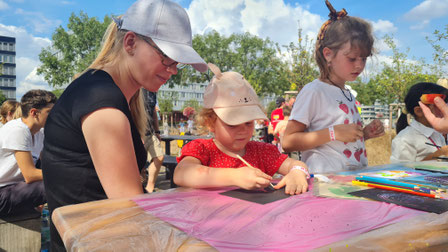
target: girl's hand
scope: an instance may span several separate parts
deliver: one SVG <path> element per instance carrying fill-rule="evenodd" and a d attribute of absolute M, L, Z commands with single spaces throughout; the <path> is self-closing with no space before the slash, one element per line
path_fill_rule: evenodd
<path fill-rule="evenodd" d="M 285 193 L 288 194 L 292 195 L 299 194 L 306 192 L 308 188 L 308 184 L 305 173 L 297 169 L 291 169 L 288 174 L 284 176 L 280 182 L 278 184 L 274 186 L 275 189 L 279 189 L 285 186 L 286 184 Z"/>
<path fill-rule="evenodd" d="M 235 179 L 235 185 L 236 185 L 241 188 L 248 190 L 260 189 L 264 188 L 268 186 L 272 178 L 272 177 L 264 173 L 259 169 L 245 166 L 240 168 L 235 169 L 236 175 L 234 179 Z"/>
<path fill-rule="evenodd" d="M 448 156 L 448 145 L 444 145 L 446 146 L 442 146 L 441 148 L 434 152 L 432 156 L 435 158 L 439 157 L 440 156 Z"/>
<path fill-rule="evenodd" d="M 371 122 L 371 123 L 364 127 L 363 134 L 364 132 L 364 140 L 366 140 L 371 138 L 375 138 L 381 136 L 385 134 L 384 130 L 384 126 L 382 122 L 380 120 L 376 119 Z"/>
<path fill-rule="evenodd" d="M 355 142 L 363 137 L 363 131 L 362 126 L 359 125 L 355 123 L 351 123 L 353 124 L 343 124 L 335 125 L 334 128 L 336 140 L 343 142 Z"/>

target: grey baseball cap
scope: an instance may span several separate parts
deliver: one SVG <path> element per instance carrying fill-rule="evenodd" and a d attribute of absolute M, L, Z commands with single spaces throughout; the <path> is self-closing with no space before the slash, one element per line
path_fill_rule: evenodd
<path fill-rule="evenodd" d="M 197 70 L 201 72 L 207 71 L 208 67 L 206 63 L 192 47 L 192 32 L 189 18 L 185 9 L 178 4 L 168 0 L 138 0 L 130 7 L 122 17 L 118 25 L 119 29 L 129 30 L 152 39 L 157 46 L 170 58 L 180 63 L 192 65 Z"/>

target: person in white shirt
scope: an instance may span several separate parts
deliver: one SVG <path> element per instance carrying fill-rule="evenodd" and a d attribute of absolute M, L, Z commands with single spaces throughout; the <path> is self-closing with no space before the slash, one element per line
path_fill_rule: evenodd
<path fill-rule="evenodd" d="M 357 107 L 355 98 L 346 85 L 346 81 L 355 81 L 364 69 L 368 57 L 372 55 L 374 41 L 371 25 L 366 21 L 360 18 L 348 16 L 346 10 L 336 12 L 327 1 L 330 11 L 329 20 L 322 25 L 315 46 L 315 58 L 320 71 L 320 77 L 304 86 L 296 98 L 282 141 L 282 147 L 286 152 L 301 151 L 302 159 L 313 173 L 329 173 L 361 169 L 367 166 L 367 156 L 364 141 L 384 134 L 384 126 L 379 120 L 375 120 L 364 127 Z"/>
<path fill-rule="evenodd" d="M 444 136 L 433 128 L 425 117 L 419 103 L 420 99 L 423 94 L 441 94 L 446 95 L 448 90 L 434 83 L 421 82 L 414 85 L 410 88 L 405 98 L 405 103 L 407 114 L 410 114 L 413 118 L 412 122 L 408 125 L 407 117 L 406 113 L 402 113 L 398 119 L 396 127 L 397 135 L 392 142 L 392 153 L 390 159 L 392 163 L 403 162 L 411 162 L 435 159 L 440 156 L 448 154 L 448 148 Z M 433 104 L 428 104 L 429 109 L 438 117 L 442 117 L 441 111 Z M 445 103 L 448 99 L 445 95 Z"/>
<path fill-rule="evenodd" d="M 36 162 L 43 147 L 43 133 L 41 130 L 44 126 L 48 115 L 56 100 L 56 96 L 49 91 L 41 90 L 30 90 L 22 97 L 21 102 L 22 118 L 12 120 L 0 128 L 0 215 L 9 215 L 17 213 L 30 211 L 46 202 L 45 192 L 42 180 L 42 171 L 35 167 Z"/>

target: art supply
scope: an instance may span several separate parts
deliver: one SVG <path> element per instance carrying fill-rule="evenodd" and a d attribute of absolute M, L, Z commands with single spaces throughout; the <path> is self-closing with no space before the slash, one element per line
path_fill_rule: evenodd
<path fill-rule="evenodd" d="M 254 168 L 254 167 L 245 160 L 239 155 L 238 154 L 236 155 L 238 159 L 239 159 L 245 164 L 249 167 Z M 271 183 L 269 183 L 269 185 L 265 188 L 263 188 L 267 191 L 270 191 L 277 190 L 273 187 L 275 186 Z"/>
<path fill-rule="evenodd" d="M 424 179 L 428 181 L 434 182 L 440 185 L 446 185 L 444 186 L 448 185 L 448 176 L 425 176 Z"/>
<path fill-rule="evenodd" d="M 448 171 L 443 171 L 431 169 L 418 167 L 413 168 L 416 170 L 425 171 L 431 172 L 438 173 L 448 174 Z M 438 158 L 440 158 L 439 156 Z"/>
<path fill-rule="evenodd" d="M 382 184 L 388 186 L 392 186 L 408 188 L 425 193 L 432 194 L 437 193 L 433 190 L 424 187 L 418 186 L 412 184 L 401 182 L 396 181 L 388 179 L 374 177 L 364 176 L 359 176 L 361 177 L 356 177 L 356 180 L 360 180 L 361 181 L 377 183 Z"/>
<path fill-rule="evenodd" d="M 440 149 L 442 147 L 435 144 L 426 142 L 425 144 L 436 147 L 438 149 Z"/>
<path fill-rule="evenodd" d="M 369 183 L 357 181 L 352 181 L 352 182 L 354 185 L 371 187 L 380 189 L 393 191 L 407 193 L 422 196 L 433 198 L 441 198 L 439 195 L 423 193 L 422 192 L 418 192 L 411 190 L 405 189 L 389 186 L 385 186 L 372 183 Z"/>

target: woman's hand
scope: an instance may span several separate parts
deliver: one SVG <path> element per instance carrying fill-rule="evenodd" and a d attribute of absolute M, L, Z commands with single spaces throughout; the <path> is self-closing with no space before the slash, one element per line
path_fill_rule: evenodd
<path fill-rule="evenodd" d="M 336 140 L 343 142 L 355 142 L 360 139 L 364 136 L 362 126 L 359 125 L 355 123 L 350 123 L 352 124 L 342 124 L 336 125 L 334 126 L 335 136 Z"/>
<path fill-rule="evenodd" d="M 299 194 L 306 192 L 308 188 L 308 183 L 306 178 L 306 174 L 302 171 L 297 169 L 291 169 L 288 174 L 286 174 L 278 184 L 274 186 L 275 189 L 279 189 L 285 186 L 286 184 L 285 193 L 288 194 L 292 195 Z"/>
<path fill-rule="evenodd" d="M 419 106 L 420 106 L 427 120 L 432 126 L 434 129 L 442 133 L 448 133 L 448 107 L 444 100 L 439 97 L 434 98 L 434 103 L 436 106 L 441 112 L 443 116 L 444 117 L 440 118 L 436 117 L 426 105 L 421 102 L 419 102 Z"/>
<path fill-rule="evenodd" d="M 374 120 L 366 126 L 365 126 L 363 130 L 364 136 L 364 140 L 368 140 L 367 139 L 379 137 L 385 134 L 384 130 L 384 126 L 382 122 L 380 120 L 376 119 Z"/>
<path fill-rule="evenodd" d="M 235 185 L 239 187 L 247 190 L 262 189 L 268 186 L 272 178 L 272 177 L 264 173 L 259 169 L 245 166 L 246 167 L 236 168 L 235 170 L 235 174 L 236 176 L 234 177 Z"/>

